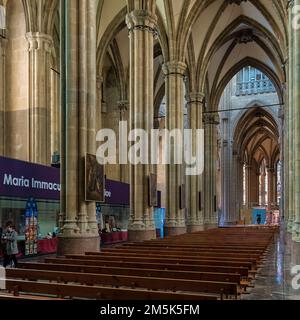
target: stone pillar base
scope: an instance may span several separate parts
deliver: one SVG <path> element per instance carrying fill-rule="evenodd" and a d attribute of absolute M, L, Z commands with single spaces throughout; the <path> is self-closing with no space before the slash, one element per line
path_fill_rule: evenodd
<path fill-rule="evenodd" d="M 58 238 L 58 243 L 57 254 L 58 256 L 62 256 L 68 254 L 83 254 L 87 252 L 100 252 L 100 237 L 98 236 L 69 236 L 59 235 Z"/>
<path fill-rule="evenodd" d="M 203 225 L 188 225 L 187 228 L 187 233 L 192 233 L 196 232 L 203 231 L 205 230 L 205 226 Z"/>
<path fill-rule="evenodd" d="M 131 242 L 135 242 L 151 240 L 156 239 L 156 231 L 155 229 L 153 230 L 128 230 L 128 241 Z"/>
<path fill-rule="evenodd" d="M 205 230 L 216 229 L 218 228 L 218 224 L 217 223 L 213 223 L 211 224 L 212 223 L 209 223 L 205 224 Z"/>
<path fill-rule="evenodd" d="M 187 233 L 187 227 L 165 227 L 164 230 L 165 237 L 175 236 Z"/>

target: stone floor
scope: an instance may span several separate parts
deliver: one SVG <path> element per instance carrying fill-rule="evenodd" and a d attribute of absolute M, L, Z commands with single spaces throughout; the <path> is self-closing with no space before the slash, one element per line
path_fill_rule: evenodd
<path fill-rule="evenodd" d="M 291 273 L 292 268 L 299 264 L 299 281 L 294 281 L 300 285 L 300 243 L 296 243 L 291 240 L 291 235 L 285 232 L 282 226 L 280 234 L 276 238 L 274 243 L 271 247 L 264 263 L 255 282 L 255 287 L 250 290 L 250 294 L 243 296 L 243 300 L 300 300 L 300 288 L 298 290 L 293 289 L 292 284 L 292 279 L 296 276 Z"/>

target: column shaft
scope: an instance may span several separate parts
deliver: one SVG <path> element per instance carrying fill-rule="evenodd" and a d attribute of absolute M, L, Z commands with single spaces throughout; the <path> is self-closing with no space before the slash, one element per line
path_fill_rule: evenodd
<path fill-rule="evenodd" d="M 26 36 L 29 46 L 29 82 L 28 84 L 29 94 L 29 159 L 31 162 L 43 164 L 50 164 L 51 158 L 51 135 L 50 131 L 51 127 L 50 122 L 50 70 L 50 60 L 52 44 L 52 38 L 45 34 L 38 32 L 28 32 Z"/>
<path fill-rule="evenodd" d="M 203 196 L 203 172 L 199 175 L 193 175 L 188 177 L 189 187 L 189 206 L 188 211 L 187 232 L 194 232 L 199 231 L 204 229 L 203 204 L 204 201 Z M 192 136 L 193 140 L 192 151 L 193 155 L 196 155 L 197 150 L 196 137 L 196 133 L 198 129 L 203 129 L 203 118 L 202 111 L 203 113 L 204 94 L 200 93 L 190 93 L 189 98 L 188 104 L 189 108 L 189 119 L 190 127 L 193 131 Z"/>
<path fill-rule="evenodd" d="M 300 201 L 299 203 L 300 195 L 300 31 L 298 27 L 298 29 L 294 28 L 292 31 L 293 37 L 293 66 L 294 64 L 293 73 L 293 95 L 294 125 L 294 148 L 292 152 L 294 155 L 294 211 L 295 214 L 293 228 L 293 240 L 299 242 L 300 242 Z M 300 0 L 295 0 L 294 5 L 300 5 Z"/>
<path fill-rule="evenodd" d="M 157 20 L 156 15 L 151 12 L 144 10 L 135 10 L 128 14 L 126 20 L 129 31 L 130 51 L 130 124 L 129 123 L 130 130 L 139 129 L 144 129 L 147 133 L 150 139 L 150 133 L 153 128 L 153 72 L 154 68 L 153 63 L 154 58 L 153 54 L 154 36 Z M 129 236 L 130 241 L 156 238 L 153 216 L 153 208 L 149 206 L 149 195 L 148 180 L 151 173 L 151 164 L 130 164 L 130 207 Z M 149 151 L 151 143 L 149 139 L 148 148 Z"/>
<path fill-rule="evenodd" d="M 5 154 L 5 100 L 6 96 L 5 93 L 6 89 L 5 85 L 6 81 L 5 61 L 7 40 L 3 38 L 0 37 L 0 156 L 4 156 Z"/>
<path fill-rule="evenodd" d="M 174 235 L 181 234 L 186 232 L 185 213 L 184 205 L 181 205 L 180 196 L 180 188 L 185 188 L 184 183 L 185 179 L 183 169 L 183 164 L 174 164 L 174 153 L 177 146 L 173 139 L 170 143 L 171 164 L 168 164 L 166 168 L 166 231 L 167 235 Z M 183 121 L 184 109 L 184 77 L 186 69 L 186 65 L 184 63 L 177 61 L 172 61 L 164 64 L 163 69 L 165 74 L 166 90 L 166 103 L 167 107 L 166 114 L 166 128 L 170 131 L 179 129 L 183 134 L 183 129 L 184 125 Z"/>
<path fill-rule="evenodd" d="M 217 134 L 216 127 L 219 123 L 217 117 L 218 116 L 208 114 L 204 117 L 205 131 L 205 159 L 204 182 L 204 197 L 205 199 L 204 216 L 206 228 L 216 227 L 218 223 L 217 207 L 216 198 L 216 171 L 217 149 Z"/>
<path fill-rule="evenodd" d="M 95 124 L 96 110 L 96 9 L 94 0 L 77 1 L 69 0 L 61 0 L 61 7 L 62 24 L 61 31 L 62 50 L 61 59 L 61 96 L 62 112 L 61 137 L 61 174 L 62 178 L 61 209 L 60 221 L 62 228 L 59 238 L 58 254 L 77 253 L 99 250 L 99 237 L 97 228 L 95 202 L 85 202 L 85 153 L 95 154 L 96 150 Z"/>

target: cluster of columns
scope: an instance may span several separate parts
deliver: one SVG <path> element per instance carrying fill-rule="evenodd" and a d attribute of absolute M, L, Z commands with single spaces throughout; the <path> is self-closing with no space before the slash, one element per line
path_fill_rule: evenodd
<path fill-rule="evenodd" d="M 289 84 L 287 114 L 285 125 L 288 146 L 285 149 L 285 186 L 285 216 L 287 223 L 287 230 L 292 233 L 292 237 L 294 241 L 300 242 L 300 204 L 299 200 L 300 196 L 300 29 L 297 24 L 294 23 L 298 21 L 296 6 L 300 6 L 300 0 L 288 0 L 289 16 L 289 59 L 288 64 Z"/>
<path fill-rule="evenodd" d="M 61 108 L 61 185 L 61 205 L 60 222 L 61 232 L 59 236 L 58 254 L 62 255 L 66 253 L 82 253 L 88 251 L 96 251 L 100 249 L 100 244 L 97 224 L 95 202 L 85 202 L 85 153 L 96 154 L 96 134 L 95 130 L 96 122 L 96 19 L 96 4 L 94 0 L 77 1 L 69 0 L 61 0 L 61 7 Z"/>
<path fill-rule="evenodd" d="M 16 40 L 9 38 L 11 34 L 6 34 L 5 30 L 1 30 L 0 37 L 0 125 L 1 129 L 0 148 L 0 155 L 6 155 L 36 163 L 49 165 L 51 160 L 51 135 L 52 137 L 51 124 L 58 119 L 53 119 L 51 113 L 52 109 L 50 105 L 53 101 L 50 93 L 56 89 L 52 87 L 50 76 L 51 57 L 53 46 L 53 41 L 51 36 L 39 31 L 27 32 L 25 36 L 27 47 L 28 58 L 26 61 L 27 70 L 24 70 L 28 75 L 25 80 L 26 88 L 26 100 L 20 103 L 21 98 L 12 100 L 10 91 L 17 90 L 8 84 L 12 81 L 11 75 L 7 75 L 6 70 L 7 59 L 6 58 L 8 42 Z M 23 114 L 22 119 L 10 120 L 10 113 L 22 113 L 27 104 L 26 120 Z M 11 121 L 19 121 L 22 120 L 22 126 L 18 126 L 16 131 L 13 127 L 17 124 L 10 125 Z M 15 137 L 10 137 L 4 132 L 7 131 L 15 131 L 19 134 L 14 133 Z M 14 92 L 15 97 L 21 96 L 21 92 Z M 23 148 L 18 151 L 17 143 L 21 144 Z M 11 69 L 14 63 L 10 61 Z M 56 136 L 58 139 L 58 130 L 56 130 Z M 8 114 L 8 121 L 4 120 Z M 55 107 L 58 107 L 58 100 L 56 103 Z M 16 141 L 18 135 L 20 141 Z M 21 91 L 21 87 L 16 89 Z M 9 95 L 10 99 L 6 100 Z M 7 91 L 10 94 L 6 95 Z M 4 140 L 7 136 L 7 141 Z"/>
<path fill-rule="evenodd" d="M 0 155 L 4 155 L 5 149 L 5 95 L 6 90 L 5 85 L 5 64 L 7 40 L 5 38 L 4 33 L 3 35 L 0 29 Z"/>
<path fill-rule="evenodd" d="M 189 184 L 189 199 L 187 223 L 187 232 L 193 232 L 200 231 L 204 229 L 204 208 L 203 175 L 202 173 L 199 175 L 193 175 L 188 178 Z M 196 130 L 201 129 L 203 130 L 203 121 L 204 99 L 204 94 L 200 93 L 190 93 L 188 101 L 189 115 L 189 121 L 190 127 L 193 131 L 192 142 L 192 153 L 196 154 L 197 150 L 196 141 Z"/>
<path fill-rule="evenodd" d="M 176 148 L 175 141 L 171 138 L 169 151 L 171 156 L 171 164 L 166 166 L 166 219 L 165 230 L 167 235 L 175 235 L 203 229 L 204 223 L 215 227 L 217 223 L 216 210 L 216 197 L 215 168 L 217 148 L 216 143 L 216 122 L 208 122 L 206 129 L 209 139 L 205 142 L 210 147 L 208 154 L 210 158 L 206 160 L 205 164 L 209 169 L 206 179 L 206 185 L 214 187 L 206 187 L 204 192 L 202 175 L 188 178 L 189 187 L 188 208 L 183 204 L 185 200 L 183 194 L 186 190 L 184 166 L 175 162 L 174 153 Z M 135 10 L 129 13 L 126 20 L 129 31 L 130 51 L 130 97 L 129 101 L 130 117 L 130 129 L 143 129 L 150 132 L 153 127 L 153 44 L 157 26 L 157 18 L 154 12 L 148 10 Z M 155 227 L 153 219 L 153 209 L 149 204 L 149 186 L 148 181 L 149 177 L 155 170 L 152 165 L 139 164 L 130 166 L 130 183 L 131 187 L 130 200 L 129 240 L 143 240 L 155 238 Z M 167 113 L 166 118 L 166 128 L 170 131 L 177 129 L 183 131 L 184 125 L 184 79 L 187 67 L 184 62 L 176 60 L 164 62 L 163 71 L 165 76 Z M 204 95 L 200 93 L 191 93 L 188 101 L 190 114 L 191 129 L 203 129 L 202 116 Z M 192 148 L 195 153 L 196 143 Z M 204 218 L 205 208 L 207 213 Z M 206 199 L 203 194 L 207 194 Z"/>
<path fill-rule="evenodd" d="M 52 37 L 39 32 L 30 32 L 25 35 L 28 42 L 29 60 L 29 79 L 28 88 L 30 88 L 29 93 L 29 146 L 29 160 L 34 163 L 49 164 L 51 157 L 51 144 L 50 97 L 50 60 L 53 43 L 52 42 Z"/>
<path fill-rule="evenodd" d="M 137 129 L 143 129 L 149 134 L 153 126 L 153 74 L 154 70 L 153 59 L 154 59 L 153 52 L 154 37 L 157 23 L 157 18 L 154 12 L 143 10 L 134 10 L 128 14 L 126 20 L 129 31 L 130 63 L 130 91 L 129 96 L 130 114 L 129 118 L 130 130 Z M 155 227 L 153 217 L 153 207 L 150 206 L 148 197 L 149 195 L 149 185 L 148 180 L 152 172 L 152 166 L 149 164 L 138 164 L 134 165 L 130 165 L 130 216 L 128 232 L 129 241 L 152 239 L 156 237 Z M 150 139 L 148 145 L 151 146 Z"/>
<path fill-rule="evenodd" d="M 217 127 L 219 124 L 219 116 L 215 114 L 205 114 L 204 118 L 205 138 L 204 147 L 205 145 L 205 156 L 204 163 L 205 167 L 204 174 L 204 220 L 206 227 L 216 227 L 219 222 L 218 212 L 217 197 L 216 179 L 217 169 L 218 149 L 217 140 Z"/>

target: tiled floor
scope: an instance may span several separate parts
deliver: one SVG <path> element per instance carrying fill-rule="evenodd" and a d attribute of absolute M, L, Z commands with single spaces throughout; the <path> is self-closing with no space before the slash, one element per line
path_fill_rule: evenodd
<path fill-rule="evenodd" d="M 262 267 L 255 281 L 255 287 L 250 290 L 251 294 L 243 296 L 243 300 L 300 300 L 300 290 L 294 290 L 292 286 L 292 279 L 296 276 L 291 274 L 291 268 L 299 264 L 299 274 L 300 272 L 300 243 L 296 243 L 291 240 L 291 235 L 283 231 L 285 230 L 282 226 L 280 234 L 276 237 L 275 242 L 270 249 L 267 258 L 266 256 L 266 261 Z M 299 277 L 299 288 L 300 286 L 300 275 Z"/>

